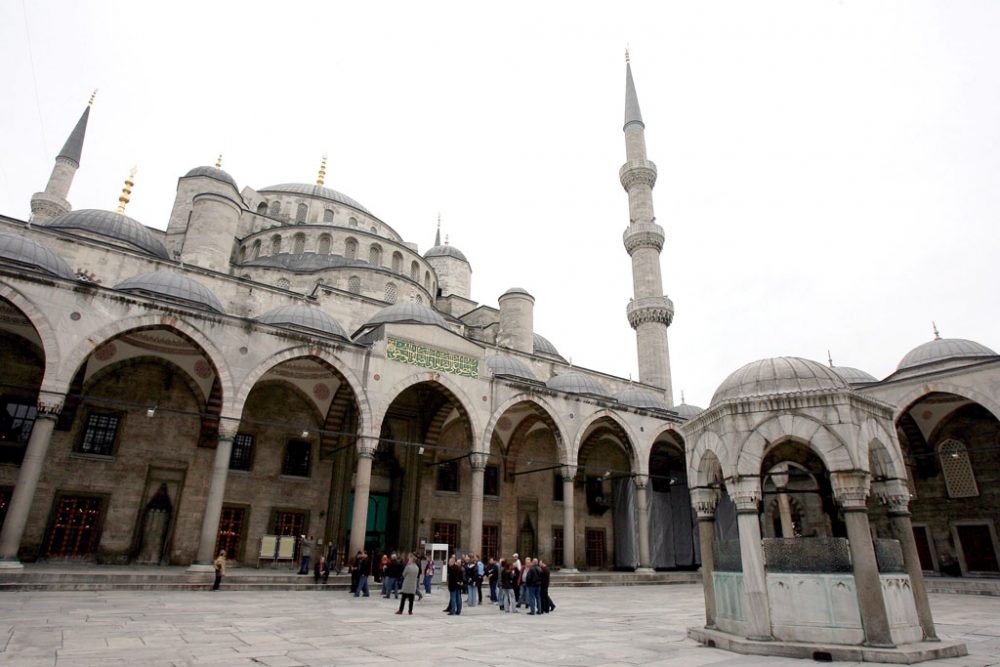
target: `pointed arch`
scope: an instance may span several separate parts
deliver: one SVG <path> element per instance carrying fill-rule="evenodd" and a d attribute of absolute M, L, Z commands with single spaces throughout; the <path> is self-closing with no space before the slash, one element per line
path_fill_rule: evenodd
<path fill-rule="evenodd" d="M 611 421 L 623 431 L 626 440 L 624 444 L 626 456 L 629 461 L 631 472 L 643 474 L 647 472 L 646 463 L 640 460 L 637 447 L 638 440 L 630 426 L 617 414 L 613 411 L 608 409 L 600 409 L 581 419 L 581 425 L 575 436 L 573 445 L 574 461 L 578 461 L 580 450 L 588 435 L 588 431 L 596 422 L 606 419 Z"/>
<path fill-rule="evenodd" d="M 848 446 L 827 426 L 812 418 L 797 414 L 784 414 L 773 416 L 758 424 L 737 449 L 736 471 L 739 476 L 752 476 L 760 474 L 760 468 L 765 452 L 776 444 L 786 440 L 793 440 L 807 446 L 818 455 L 830 472 L 852 470 L 867 467 L 867 461 L 863 464 L 855 461 Z"/>
<path fill-rule="evenodd" d="M 492 414 L 483 432 L 482 443 L 490 443 L 496 434 L 497 422 L 509 409 L 521 403 L 531 403 L 544 412 L 551 420 L 550 427 L 554 427 L 557 442 L 556 447 L 562 463 L 569 465 L 575 464 L 575 451 L 569 448 L 570 441 L 564 425 L 558 417 L 559 413 L 549 401 L 543 397 L 524 393 L 519 393 L 501 404 Z"/>
<path fill-rule="evenodd" d="M 443 374 L 431 371 L 422 371 L 406 377 L 398 382 L 387 392 L 383 396 L 383 401 L 373 411 L 374 424 L 382 424 L 392 404 L 398 396 L 410 387 L 424 382 L 437 383 L 450 392 L 468 419 L 473 441 L 471 445 L 472 451 L 477 452 L 481 451 L 482 444 L 474 435 L 482 432 L 479 423 L 478 415 L 473 408 L 474 404 L 465 391 L 455 382 Z"/>
<path fill-rule="evenodd" d="M 864 462 L 869 462 L 870 472 L 874 477 L 884 477 L 890 479 L 907 480 L 907 471 L 900 446 L 896 437 L 884 428 L 874 419 L 869 419 L 862 424 L 858 436 L 859 458 Z"/>
<path fill-rule="evenodd" d="M 688 475 L 689 485 L 693 487 L 709 487 L 716 481 L 715 476 L 718 472 L 724 479 L 729 479 L 735 476 L 735 472 L 726 460 L 725 453 L 727 449 L 723 440 L 715 433 L 711 431 L 703 432 L 697 442 L 688 455 Z"/>
<path fill-rule="evenodd" d="M 48 386 L 59 377 L 61 366 L 61 350 L 58 338 L 49 320 L 30 298 L 15 288 L 5 283 L 0 283 L 0 296 L 19 309 L 32 325 L 41 340 L 45 366 L 41 386 Z"/>
<path fill-rule="evenodd" d="M 978 403 L 991 413 L 1000 422 L 1000 401 L 993 398 L 975 389 L 941 381 L 933 381 L 931 382 L 923 383 L 902 397 L 899 401 L 893 415 L 893 424 L 898 423 L 901 417 L 917 402 L 922 398 L 932 393 L 947 393 L 956 395 Z"/>

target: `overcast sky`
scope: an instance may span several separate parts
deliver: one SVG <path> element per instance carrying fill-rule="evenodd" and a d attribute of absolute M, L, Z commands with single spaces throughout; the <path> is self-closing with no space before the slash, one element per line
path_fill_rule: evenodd
<path fill-rule="evenodd" d="M 113 208 L 130 166 L 139 167 L 129 215 L 154 228 L 166 228 L 178 176 L 223 154 L 223 166 L 243 187 L 314 181 L 322 154 L 330 155 L 326 184 L 354 198 L 425 251 L 433 242 L 435 220 L 473 263 L 473 298 L 491 306 L 507 287 L 522 286 L 536 296 L 535 327 L 577 365 L 637 379 L 635 340 L 624 313 L 632 291 L 630 260 L 621 243 L 629 212 L 617 172 L 623 162 L 624 50 L 629 45 L 650 157 L 659 167 L 654 210 L 668 237 L 662 256 L 664 290 L 675 302 L 676 318 L 669 331 L 675 396 L 704 407 L 725 375 L 754 359 L 788 354 L 855 367 L 884 378 L 908 350 L 932 338 L 932 319 L 945 337 L 969 338 L 1000 350 L 997 289 L 1000 284 L 1000 2 L 620 2 L 616 3 L 322 2 L 109 2 L 0 0 L 0 212 L 26 220 L 31 193 L 44 188 L 54 157 L 97 87 L 80 170 L 69 195 L 74 208 Z"/>

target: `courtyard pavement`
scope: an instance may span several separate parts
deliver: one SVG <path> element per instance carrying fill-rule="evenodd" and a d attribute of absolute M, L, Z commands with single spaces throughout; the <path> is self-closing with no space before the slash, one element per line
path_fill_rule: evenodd
<path fill-rule="evenodd" d="M 415 604 L 413 616 L 394 616 L 397 602 L 376 597 L 356 599 L 341 591 L 262 592 L 152 591 L 124 592 L 0 592 L 0 664 L 13 667 L 149 665 L 250 666 L 286 667 L 300 665 L 443 667 L 551 667 L 806 665 L 813 661 L 743 656 L 701 646 L 686 638 L 686 627 L 703 623 L 703 600 L 700 585 L 552 589 L 557 609 L 550 615 L 500 614 L 494 605 L 465 608 L 461 617 L 441 613 L 448 597 L 440 592 Z M 967 642 L 969 657 L 925 663 L 936 667 L 1000 665 L 1000 597 L 932 595 L 932 605 L 941 636 Z"/>

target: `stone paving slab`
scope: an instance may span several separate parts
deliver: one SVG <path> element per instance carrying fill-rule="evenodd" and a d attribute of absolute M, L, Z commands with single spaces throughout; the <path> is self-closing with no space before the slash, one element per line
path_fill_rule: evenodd
<path fill-rule="evenodd" d="M 687 627 L 703 624 L 703 594 L 698 584 L 644 587 L 554 589 L 557 610 L 550 615 L 502 614 L 492 605 L 464 608 L 461 617 L 442 614 L 445 598 L 439 594 L 416 603 L 414 615 L 394 616 L 398 602 L 377 597 L 356 599 L 343 592 L 263 591 L 192 591 L 0 592 L 0 664 L 15 667 L 113 667 L 119 665 L 217 667 L 296 667 L 300 666 L 377 667 L 718 667 L 817 664 L 810 661 L 739 655 L 701 646 L 686 637 Z M 1000 664 L 1000 598 L 942 594 L 930 596 L 940 636 L 968 643 L 969 657 L 923 663 L 935 667 L 984 667 Z"/>

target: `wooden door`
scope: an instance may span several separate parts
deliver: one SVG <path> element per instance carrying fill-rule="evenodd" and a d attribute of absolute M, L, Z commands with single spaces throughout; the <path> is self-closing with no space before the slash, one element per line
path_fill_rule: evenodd
<path fill-rule="evenodd" d="M 48 558 L 76 558 L 89 557 L 96 549 L 99 541 L 100 521 L 104 501 L 98 497 L 68 496 L 58 498 L 51 530 L 43 553 Z"/>

